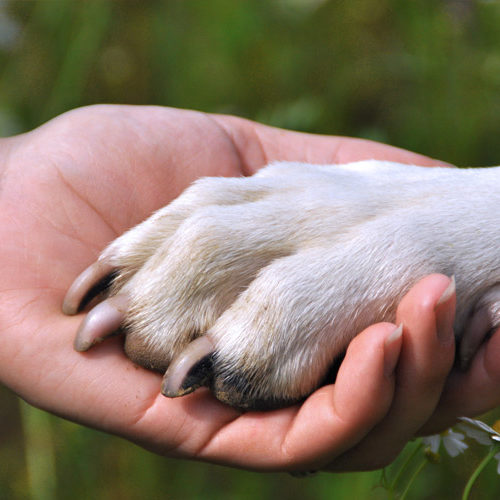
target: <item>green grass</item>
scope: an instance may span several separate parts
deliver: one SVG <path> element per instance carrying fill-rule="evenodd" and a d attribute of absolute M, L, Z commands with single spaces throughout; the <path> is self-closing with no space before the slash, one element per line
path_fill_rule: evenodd
<path fill-rule="evenodd" d="M 100 102 L 155 104 L 232 113 L 275 125 L 313 132 L 373 138 L 462 165 L 500 164 L 500 6 L 498 2 L 375 0 L 340 1 L 244 0 L 117 2 L 90 0 L 83 2 L 50 0 L 34 2 L 9 1 L 4 8 L 20 29 L 12 44 L 0 46 L 0 136 L 28 130 L 73 107 Z M 160 458 L 122 440 L 66 422 L 23 404 L 5 389 L 0 389 L 0 498 L 11 499 L 218 499 L 366 499 L 386 498 L 384 491 L 375 487 L 380 473 L 326 475 L 297 480 L 285 474 L 259 474 Z M 478 449 L 470 458 L 445 460 L 438 466 L 427 465 L 407 498 L 456 499 L 481 455 Z M 500 481 L 491 463 L 476 485 L 471 498 L 499 498 Z"/>

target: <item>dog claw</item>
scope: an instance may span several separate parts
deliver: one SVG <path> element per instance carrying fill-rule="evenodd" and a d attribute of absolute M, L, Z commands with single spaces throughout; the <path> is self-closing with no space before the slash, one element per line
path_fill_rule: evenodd
<path fill-rule="evenodd" d="M 214 346 L 211 340 L 206 336 L 201 336 L 190 343 L 172 362 L 166 372 L 163 381 L 161 391 L 163 395 L 172 398 L 185 395 L 190 393 L 201 386 L 208 385 L 212 372 L 212 355 L 214 351 Z"/>
<path fill-rule="evenodd" d="M 106 286 L 103 282 L 112 274 L 115 269 L 112 265 L 105 261 L 98 260 L 82 272 L 74 281 L 65 296 L 62 307 L 63 313 L 67 315 L 76 315 L 86 301 L 92 293 L 93 289 L 98 289 L 94 295 L 98 293 L 99 289 Z"/>
<path fill-rule="evenodd" d="M 116 333 L 123 321 L 128 307 L 128 297 L 124 295 L 116 295 L 100 303 L 89 312 L 83 321 L 78 330 L 74 343 L 75 350 L 81 352 L 86 351 L 91 347 Z"/>

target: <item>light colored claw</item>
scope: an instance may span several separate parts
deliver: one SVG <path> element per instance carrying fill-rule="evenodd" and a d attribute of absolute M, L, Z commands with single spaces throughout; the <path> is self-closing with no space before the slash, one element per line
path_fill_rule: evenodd
<path fill-rule="evenodd" d="M 165 374 L 162 385 L 162 394 L 171 398 L 180 396 L 191 393 L 197 388 L 204 385 L 209 375 L 202 366 L 196 374 L 191 373 L 194 367 L 208 357 L 214 352 L 214 346 L 211 340 L 206 335 L 198 338 L 191 342 L 171 363 Z"/>
<path fill-rule="evenodd" d="M 128 297 L 124 295 L 116 295 L 100 303 L 89 312 L 83 321 L 78 330 L 74 343 L 74 349 L 80 352 L 86 351 L 95 344 L 114 334 L 118 330 L 124 319 L 128 308 Z"/>
<path fill-rule="evenodd" d="M 83 300 L 89 291 L 107 276 L 111 274 L 115 269 L 112 265 L 104 261 L 97 261 L 84 270 L 74 281 L 65 296 L 62 307 L 63 313 L 67 315 L 73 315 L 77 313 Z"/>

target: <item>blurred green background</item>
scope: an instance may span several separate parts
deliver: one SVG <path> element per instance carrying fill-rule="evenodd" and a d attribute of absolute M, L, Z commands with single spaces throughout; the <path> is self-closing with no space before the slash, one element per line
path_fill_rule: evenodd
<path fill-rule="evenodd" d="M 349 135 L 379 140 L 461 165 L 500 164 L 500 5 L 498 1 L 448 0 L 246 0 L 100 1 L 0 1 L 0 136 L 24 132 L 71 108 L 99 102 L 164 105 L 235 114 L 278 126 L 316 133 Z M 0 499 L 274 499 L 342 499 L 387 498 L 383 490 L 375 487 L 380 473 L 325 475 L 299 480 L 284 474 L 256 474 L 203 464 L 174 461 L 158 457 L 125 442 L 53 417 L 25 405 L 6 389 L 0 387 Z M 457 499 L 479 454 L 452 460 L 444 458 L 439 466 L 428 465 L 407 498 Z M 479 481 L 472 498 L 500 498 L 500 480 L 492 463 Z"/>

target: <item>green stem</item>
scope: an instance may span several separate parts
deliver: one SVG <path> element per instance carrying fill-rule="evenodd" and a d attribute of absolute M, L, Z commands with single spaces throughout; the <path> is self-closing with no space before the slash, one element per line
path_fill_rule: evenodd
<path fill-rule="evenodd" d="M 401 477 L 403 473 L 406 469 L 415 456 L 421 449 L 423 445 L 422 441 L 420 441 L 420 442 L 411 453 L 402 465 L 398 471 L 395 477 L 391 483 L 389 488 L 392 493 L 395 489 L 396 485 Z"/>
<path fill-rule="evenodd" d="M 497 447 L 491 447 L 490 451 L 486 457 L 482 460 L 469 479 L 466 485 L 462 496 L 462 500 L 467 500 L 473 485 L 480 474 L 489 462 L 493 457 L 497 451 Z"/>
<path fill-rule="evenodd" d="M 417 477 L 423 469 L 428 463 L 428 459 L 424 459 L 420 464 L 410 479 L 407 485 L 400 498 L 400 500 L 404 500 L 410 489 L 410 488 Z"/>
<path fill-rule="evenodd" d="M 385 468 L 383 468 L 381 472 L 381 475 L 379 485 L 375 485 L 378 486 L 380 486 L 385 489 L 388 490 L 389 490 L 389 484 L 387 476 L 387 469 Z"/>

